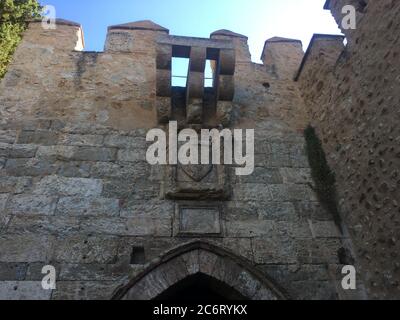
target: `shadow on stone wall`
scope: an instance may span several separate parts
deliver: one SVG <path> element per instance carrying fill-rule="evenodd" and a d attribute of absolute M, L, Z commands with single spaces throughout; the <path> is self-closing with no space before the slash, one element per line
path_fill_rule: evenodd
<path fill-rule="evenodd" d="M 342 223 L 338 207 L 338 200 L 336 186 L 335 187 L 336 180 L 334 172 L 330 168 L 327 161 L 325 153 L 323 149 L 322 144 L 315 130 L 312 126 L 309 126 L 305 129 L 304 134 L 306 141 L 306 149 L 311 169 L 312 178 L 314 182 L 314 186 L 310 185 L 316 193 L 321 204 L 333 217 L 336 224 L 343 234 Z"/>

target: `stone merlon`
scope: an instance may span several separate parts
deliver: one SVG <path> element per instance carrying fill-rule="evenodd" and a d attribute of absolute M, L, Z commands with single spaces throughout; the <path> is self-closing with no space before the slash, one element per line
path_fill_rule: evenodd
<path fill-rule="evenodd" d="M 244 35 L 230 31 L 231 30 L 222 29 L 220 30 L 218 30 L 212 33 L 211 33 L 210 37 L 212 38 L 215 36 L 224 36 L 228 37 L 239 38 L 243 39 L 248 40 L 248 37 Z"/>
<path fill-rule="evenodd" d="M 321 46 L 326 46 L 330 48 L 335 47 L 338 43 L 338 47 L 339 53 L 338 51 L 332 59 L 337 59 L 340 53 L 344 47 L 343 42 L 345 38 L 343 35 L 316 34 L 314 34 L 304 56 L 302 60 L 299 68 L 294 78 L 294 81 L 298 81 L 305 67 L 310 56 L 314 50 L 318 50 L 317 45 Z"/>
<path fill-rule="evenodd" d="M 169 30 L 149 20 L 142 20 L 144 21 L 131 22 L 129 23 L 110 26 L 109 25 L 108 30 L 144 30 L 157 31 L 164 32 L 169 34 Z"/>
<path fill-rule="evenodd" d="M 290 39 L 279 37 L 274 37 L 267 40 L 265 43 L 261 57 L 261 59 L 266 66 L 280 79 L 292 79 L 300 63 L 304 53 L 303 54 L 302 41 L 295 39 Z"/>
<path fill-rule="evenodd" d="M 29 29 L 31 30 L 32 34 L 28 31 L 24 37 L 28 38 L 34 34 L 38 34 L 42 35 L 46 34 L 46 36 L 40 38 L 40 43 L 44 45 L 50 45 L 56 47 L 60 49 L 72 49 L 78 51 L 82 51 L 85 46 L 83 29 L 81 24 L 79 23 L 64 19 L 58 19 L 55 19 L 56 29 L 42 29 L 42 20 L 33 20 L 27 21 L 30 25 Z M 54 37 L 48 37 L 48 34 L 58 35 Z M 64 39 L 61 41 L 59 40 Z"/>

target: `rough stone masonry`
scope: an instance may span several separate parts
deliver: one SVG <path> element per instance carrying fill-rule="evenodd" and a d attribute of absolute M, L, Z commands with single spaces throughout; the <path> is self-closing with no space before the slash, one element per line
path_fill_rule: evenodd
<path fill-rule="evenodd" d="M 371 256 L 382 269 L 370 269 L 363 251 L 385 247 L 379 238 L 398 244 L 395 230 L 397 209 L 391 210 L 385 200 L 371 218 L 375 228 L 394 230 L 392 235 L 371 229 L 366 234 L 378 242 L 360 242 L 360 234 L 346 231 L 361 228 L 365 225 L 361 203 L 352 207 L 357 185 L 367 178 L 378 187 L 379 166 L 390 166 L 385 174 L 395 174 L 399 159 L 390 155 L 398 140 L 395 125 L 391 134 L 393 149 L 379 150 L 379 141 L 387 141 L 377 130 L 387 130 L 398 114 L 394 107 L 399 98 L 394 89 L 381 99 L 375 96 L 378 86 L 389 88 L 385 83 L 398 83 L 397 49 L 399 24 L 396 15 L 400 7 L 395 1 L 384 0 L 364 7 L 364 21 L 383 21 L 375 16 L 386 16 L 385 23 L 391 31 L 385 42 L 376 30 L 377 43 L 367 36 L 367 22 L 360 26 L 362 34 L 349 36 L 349 44 L 345 49 L 335 37 L 315 37 L 305 56 L 300 41 L 276 37 L 266 41 L 261 64 L 252 63 L 245 36 L 226 30 L 215 31 L 208 39 L 171 36 L 168 30 L 148 20 L 109 27 L 104 52 L 83 52 L 84 42 L 81 25 L 57 19 L 57 30 L 43 30 L 40 23 L 31 22 L 0 87 L 0 299 L 150 299 L 161 297 L 172 288 L 190 278 L 201 276 L 205 283 L 218 284 L 225 298 L 270 299 L 334 299 L 399 297 L 398 268 L 387 267 L 383 256 Z M 255 129 L 255 172 L 249 176 L 236 176 L 232 166 L 151 166 L 146 161 L 146 133 L 153 128 L 166 128 L 168 120 L 178 121 L 180 129 L 225 128 Z M 338 173 L 338 188 L 343 193 L 343 233 L 335 223 L 333 216 L 322 207 L 314 190 L 302 131 L 311 122 L 317 127 L 334 170 Z M 357 75 L 356 82 L 372 94 L 363 100 L 364 111 L 372 98 L 381 106 L 382 112 L 374 115 L 374 122 L 386 121 L 383 127 L 358 126 L 361 101 L 350 91 L 353 81 L 346 72 Z M 347 134 L 346 128 L 356 131 L 364 127 L 362 135 L 374 142 L 359 154 L 345 145 L 339 149 L 331 147 Z M 174 56 L 191 59 L 186 88 L 172 87 L 170 61 Z M 344 291 L 341 286 L 342 266 L 354 258 L 360 271 L 357 291 Z M 42 289 L 42 267 L 50 264 L 56 268 L 57 289 L 48 291 Z M 369 171 L 354 172 L 374 143 L 374 152 L 386 152 L 384 164 L 374 157 Z M 203 88 L 205 60 L 212 60 L 214 87 Z M 387 200 L 396 206 L 397 181 L 387 183 Z M 351 71 L 373 66 L 376 70 L 360 80 L 361 72 Z M 380 79 L 383 69 L 394 68 L 390 79 Z M 335 162 L 344 153 L 355 160 Z M 330 1 L 337 19 L 337 9 L 340 1 Z M 391 63 L 383 64 L 379 49 Z M 313 109 L 328 115 L 318 119 Z M 345 127 L 340 118 L 350 114 Z M 353 107 L 355 116 L 343 111 Z M 341 67 L 345 73 L 334 73 Z"/>

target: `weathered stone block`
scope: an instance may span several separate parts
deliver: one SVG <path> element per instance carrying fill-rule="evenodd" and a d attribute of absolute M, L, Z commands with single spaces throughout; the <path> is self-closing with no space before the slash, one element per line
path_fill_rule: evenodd
<path fill-rule="evenodd" d="M 54 244 L 54 252 L 51 261 L 62 263 L 70 263 L 74 264 L 83 263 L 87 264 L 91 263 L 110 264 L 115 260 L 118 247 L 118 238 L 107 236 L 95 236 L 76 235 L 72 236 L 69 236 L 57 238 Z"/>
<path fill-rule="evenodd" d="M 52 292 L 51 290 L 44 290 L 42 287 L 41 281 L 36 282 L 28 281 L 2 281 L 0 284 L 0 300 L 50 300 Z"/>
<path fill-rule="evenodd" d="M 145 135 L 142 137 L 123 136 L 121 135 L 111 135 L 105 137 L 104 144 L 107 147 L 113 147 L 126 149 L 137 150 L 143 151 L 143 150 L 147 149 L 146 144 L 147 146 L 146 138 L 145 140 Z"/>
<path fill-rule="evenodd" d="M 96 197 L 92 198 L 70 197 L 64 197 L 59 200 L 57 207 L 56 213 L 57 215 L 80 216 L 119 216 L 119 200 L 117 199 L 104 198 Z"/>
<path fill-rule="evenodd" d="M 51 175 L 57 173 L 59 166 L 58 164 L 44 160 L 36 159 L 11 159 L 7 160 L 7 165 L 6 163 L 5 169 L 8 175 L 15 176 L 33 176 L 31 177 Z"/>
<path fill-rule="evenodd" d="M 6 206 L 6 203 L 9 197 L 9 194 L 0 194 L 0 211 L 2 214 Z"/>
<path fill-rule="evenodd" d="M 0 144 L 0 157 L 8 158 L 9 156 L 9 150 L 11 146 L 9 145 L 11 144 L 1 143 Z"/>
<path fill-rule="evenodd" d="M 130 205 L 132 201 L 158 199 L 160 196 L 160 189 L 159 185 L 153 183 L 147 182 L 142 182 L 131 179 L 115 179 L 111 180 L 104 180 L 104 187 L 102 195 L 103 197 L 124 199 L 124 203 L 128 206 Z"/>
<path fill-rule="evenodd" d="M 255 166 L 258 167 L 276 168 L 285 167 L 291 167 L 291 163 L 290 159 L 289 154 L 281 153 L 274 153 L 270 152 L 272 153 L 256 153 L 255 156 Z"/>
<path fill-rule="evenodd" d="M 100 135 L 93 135 L 71 134 L 62 134 L 60 137 L 59 142 L 58 144 L 70 146 L 84 146 L 99 147 L 103 145 L 104 136 Z"/>
<path fill-rule="evenodd" d="M 87 178 L 91 176 L 90 172 L 91 170 L 91 163 L 87 162 L 68 161 L 68 162 L 65 161 L 61 162 L 57 162 L 58 167 L 59 165 L 59 170 L 57 171 L 58 175 L 60 175 L 66 177 L 68 177 Z"/>
<path fill-rule="evenodd" d="M 131 264 L 131 259 L 132 249 L 135 247 L 143 247 L 145 251 L 145 262 L 147 263 L 152 261 L 158 258 L 166 253 L 180 244 L 185 243 L 186 240 L 169 237 L 121 237 L 119 246 L 118 251 L 118 257 L 117 262 L 123 264 Z"/>
<path fill-rule="evenodd" d="M 252 201 L 246 201 L 248 202 L 240 201 L 230 201 L 225 203 L 226 207 L 224 214 L 224 220 L 229 221 L 240 221 L 257 220 L 258 218 L 259 203 Z"/>
<path fill-rule="evenodd" d="M 28 265 L 27 263 L 0 263 L 0 281 L 21 281 L 25 280 L 25 276 L 27 271 Z"/>
<path fill-rule="evenodd" d="M 253 249 L 255 262 L 259 264 L 293 264 L 297 262 L 297 252 L 296 241 L 289 239 L 286 237 L 262 237 L 253 239 Z"/>
<path fill-rule="evenodd" d="M 18 144 L 33 144 L 45 146 L 50 146 L 58 144 L 58 133 L 53 131 L 41 130 L 37 130 L 39 131 L 22 131 L 19 135 L 17 141 Z"/>
<path fill-rule="evenodd" d="M 146 162 L 128 163 L 119 163 L 101 162 L 97 162 L 92 165 L 91 170 L 91 176 L 94 178 L 106 178 L 110 179 L 125 178 L 123 179 L 131 178 L 136 180 L 142 178 L 151 179 L 152 169 L 150 165 Z"/>
<path fill-rule="evenodd" d="M 218 101 L 217 104 L 216 116 L 218 120 L 218 122 L 222 124 L 225 127 L 229 127 L 231 124 L 233 116 L 233 106 L 232 102 L 228 101 Z"/>
<path fill-rule="evenodd" d="M 133 150 L 130 149 L 126 150 L 120 150 L 118 153 L 118 161 L 127 162 L 137 162 L 146 161 L 146 151 L 145 149 Z"/>
<path fill-rule="evenodd" d="M 295 202 L 294 204 L 296 211 L 299 216 L 299 217 L 313 220 L 324 221 L 329 220 L 333 220 L 333 216 L 322 207 L 320 203 L 316 202 Z"/>
<path fill-rule="evenodd" d="M 307 185 L 281 184 L 283 185 L 269 185 L 269 189 L 271 192 L 273 201 L 281 202 L 300 201 L 317 201 L 316 195 L 311 188 Z"/>
<path fill-rule="evenodd" d="M 292 265 L 270 265 L 260 266 L 259 268 L 264 271 L 267 275 L 283 286 L 286 287 L 290 286 L 291 283 L 295 281 L 306 281 L 312 279 L 316 281 L 327 281 L 331 280 L 331 276 L 330 276 L 326 265 L 317 265 L 297 264 Z"/>
<path fill-rule="evenodd" d="M 31 262 L 48 261 L 51 252 L 52 238 L 48 236 L 43 236 L 28 234 L 9 234 L 0 236 L 0 262 L 12 262 L 16 263 Z"/>
<path fill-rule="evenodd" d="M 14 177 L 0 176 L 0 193 L 13 193 L 18 194 L 26 192 L 28 192 L 32 186 L 32 179 L 28 177 Z"/>
<path fill-rule="evenodd" d="M 37 154 L 37 158 L 42 159 L 48 160 L 52 160 L 57 161 L 55 160 L 67 161 L 72 160 L 76 151 L 77 151 L 77 147 L 69 146 L 40 146 L 38 149 Z"/>
<path fill-rule="evenodd" d="M 116 281 L 127 277 L 127 275 L 132 275 L 135 271 L 139 272 L 142 268 L 134 266 L 127 264 L 64 264 L 60 266 L 59 281 Z"/>
<path fill-rule="evenodd" d="M 259 207 L 258 212 L 260 219 L 272 220 L 279 221 L 296 221 L 298 218 L 293 203 L 285 202 L 270 202 L 268 203 L 264 203 Z"/>
<path fill-rule="evenodd" d="M 7 155 L 11 158 L 31 158 L 35 156 L 37 149 L 37 147 L 33 145 L 13 145 L 9 150 L 9 155 Z"/>
<path fill-rule="evenodd" d="M 41 179 L 34 187 L 34 194 L 69 196 L 83 196 L 87 197 L 92 196 L 99 196 L 102 192 L 102 184 L 101 180 L 92 179 L 74 178 L 68 178 L 57 176 L 48 176 Z"/>
<path fill-rule="evenodd" d="M 252 298 L 252 300 L 257 301 L 272 301 L 277 300 L 276 296 L 269 290 L 266 288 L 261 287 L 255 294 Z"/>
<path fill-rule="evenodd" d="M 265 220 L 261 221 L 257 220 L 251 221 L 230 221 L 225 223 L 225 228 L 227 236 L 232 237 L 257 237 L 267 235 L 271 237 L 276 235 L 276 225 L 274 221 L 269 221 Z"/>
<path fill-rule="evenodd" d="M 147 201 L 135 201 L 131 203 L 127 206 L 121 209 L 121 217 L 131 218 L 134 217 L 164 218 L 172 218 L 175 209 L 175 205 L 173 201 L 161 200 L 151 200 Z"/>
<path fill-rule="evenodd" d="M 52 125 L 52 129 L 57 130 L 63 133 L 73 134 L 92 135 L 105 135 L 109 134 L 112 129 L 100 123 L 87 121 L 81 122 L 83 121 L 78 121 L 70 122 L 72 121 L 65 122 L 54 120 Z"/>
<path fill-rule="evenodd" d="M 7 211 L 12 214 L 15 215 L 19 214 L 24 215 L 53 215 L 56 207 L 57 202 L 57 198 L 44 196 L 32 195 L 15 195 L 10 198 L 7 204 Z"/>
<path fill-rule="evenodd" d="M 233 200 L 248 201 L 254 200 L 261 201 L 271 201 L 272 199 L 270 188 L 273 186 L 267 186 L 263 184 L 239 184 L 241 185 L 236 185 L 234 189 L 233 190 Z"/>
<path fill-rule="evenodd" d="M 240 253 L 239 255 L 253 262 L 254 258 L 252 246 L 252 239 L 250 238 L 233 238 L 225 237 L 222 239 L 211 239 L 211 242 L 213 242 L 217 245 L 231 252 Z"/>
<path fill-rule="evenodd" d="M 56 281 L 57 283 L 60 279 L 60 273 L 61 269 L 59 264 L 51 262 L 37 262 L 33 263 L 28 263 L 24 281 L 42 281 L 45 275 L 42 272 L 44 266 L 50 265 L 54 267 L 56 271 Z"/>
<path fill-rule="evenodd" d="M 114 218 L 104 217 L 92 217 L 88 216 L 81 219 L 80 226 L 80 230 L 86 234 L 98 234 L 114 236 L 129 236 L 129 228 L 127 224 L 127 220 L 115 217 Z"/>
<path fill-rule="evenodd" d="M 80 231 L 80 221 L 77 217 L 47 216 L 32 216 L 18 215 L 13 217 L 9 224 L 7 228 L 7 232 L 14 234 L 20 234 L 24 233 L 48 235 L 54 235 L 58 236 L 63 235 L 70 235 L 76 233 Z"/>
<path fill-rule="evenodd" d="M 253 298 L 258 291 L 261 287 L 259 281 L 256 280 L 249 272 L 245 271 L 244 271 L 239 274 L 235 287 L 235 289 L 242 293 L 244 296 Z"/>
<path fill-rule="evenodd" d="M 313 240 L 299 239 L 298 242 L 298 253 L 297 251 L 298 261 L 301 263 L 311 264 L 326 263 L 335 264 L 339 264 L 339 260 L 338 255 L 339 249 L 343 247 L 340 239 L 323 239 Z"/>
<path fill-rule="evenodd" d="M 9 219 L 7 216 L 5 211 L 6 203 L 9 197 L 9 194 L 0 194 L 0 233 L 5 225 L 6 225 Z"/>
<path fill-rule="evenodd" d="M 116 281 L 61 281 L 57 283 L 57 290 L 55 290 L 52 296 L 52 300 L 111 300 L 113 292 L 122 284 Z"/>
<path fill-rule="evenodd" d="M 75 151 L 73 156 L 70 160 L 83 161 L 98 161 L 102 162 L 115 161 L 116 159 L 117 150 L 114 148 L 107 148 L 87 147 L 79 147 Z"/>
<path fill-rule="evenodd" d="M 118 31 L 119 30 L 115 30 L 111 32 L 108 32 L 106 40 L 105 49 L 106 52 L 132 52 L 134 48 L 134 35 L 128 31 L 124 30 Z"/>
<path fill-rule="evenodd" d="M 310 219 L 309 223 L 310 229 L 314 238 L 341 238 L 341 236 L 338 228 L 335 223 L 336 222 L 330 221 L 311 221 Z"/>
<path fill-rule="evenodd" d="M 256 167 L 254 170 L 253 174 L 246 176 L 238 176 L 237 179 L 240 183 L 257 183 L 262 184 L 260 183 L 269 184 L 282 184 L 283 180 L 279 170 L 275 169 L 260 167 Z"/>
<path fill-rule="evenodd" d="M 198 250 L 194 251 L 192 251 L 184 254 L 181 258 L 184 263 L 186 266 L 187 272 L 192 275 L 200 272 L 200 261 L 199 259 L 200 251 Z"/>
<path fill-rule="evenodd" d="M 153 272 L 158 275 L 152 279 L 162 280 L 161 281 L 166 283 L 169 287 L 183 280 L 189 275 L 187 269 L 185 262 L 179 258 L 174 261 L 170 261 L 162 265 L 160 269 Z"/>
<path fill-rule="evenodd" d="M 38 148 L 37 157 L 39 158 L 56 160 L 67 161 L 101 161 L 105 162 L 110 161 L 116 161 L 116 149 L 112 148 L 85 147 L 67 146 L 42 146 Z"/>
<path fill-rule="evenodd" d="M 310 169 L 300 168 L 280 168 L 280 173 L 283 178 L 283 183 L 288 184 L 305 184 L 312 183 L 311 171 Z"/>
<path fill-rule="evenodd" d="M 137 218 L 126 219 L 108 218 L 88 218 L 82 221 L 80 225 L 82 230 L 87 233 L 95 233 L 111 235 L 126 236 L 149 236 L 170 237 L 172 232 L 172 219 L 167 219 Z"/>
<path fill-rule="evenodd" d="M 309 167 L 309 163 L 304 143 L 300 144 L 296 144 L 290 145 L 289 149 L 290 155 L 291 166 L 295 168 L 307 168 Z"/>
<path fill-rule="evenodd" d="M 0 143 L 4 143 L 11 144 L 15 143 L 17 135 L 17 132 L 13 130 L 0 130 Z"/>
<path fill-rule="evenodd" d="M 206 274 L 211 275 L 216 265 L 216 263 L 219 257 L 216 255 L 210 252 L 202 250 L 199 250 L 199 267 L 200 265 L 199 271 L 202 273 Z M 183 263 L 185 264 L 185 262 L 183 259 Z"/>
<path fill-rule="evenodd" d="M 308 223 L 301 221 L 290 222 L 284 221 L 279 221 L 281 222 L 276 222 L 276 226 L 277 232 L 279 236 L 297 239 L 301 239 L 303 238 L 310 239 L 312 238 L 312 234 L 310 229 Z"/>
<path fill-rule="evenodd" d="M 306 281 L 298 281 L 291 283 L 290 287 L 289 292 L 293 297 L 299 297 L 300 300 L 337 300 L 337 295 L 335 285 L 330 281 L 318 281 L 308 280 Z"/>
<path fill-rule="evenodd" d="M 31 119 L 29 120 L 24 120 L 18 127 L 25 131 L 45 130 L 49 130 L 51 126 L 52 120 L 44 119 Z M 14 125 L 11 127 L 15 127 L 15 123 Z"/>

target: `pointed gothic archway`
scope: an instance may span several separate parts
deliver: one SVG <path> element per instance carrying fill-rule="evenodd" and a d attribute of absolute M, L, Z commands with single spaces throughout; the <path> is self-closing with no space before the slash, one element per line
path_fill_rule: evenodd
<path fill-rule="evenodd" d="M 172 250 L 154 263 L 124 286 L 118 289 L 112 298 L 116 300 L 164 300 L 175 301 L 224 300 L 279 300 L 288 299 L 287 294 L 257 269 L 247 260 L 236 255 L 226 250 L 205 242 L 194 242 Z"/>

